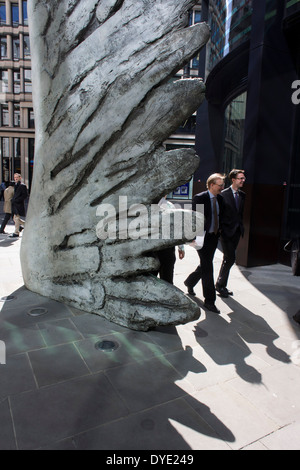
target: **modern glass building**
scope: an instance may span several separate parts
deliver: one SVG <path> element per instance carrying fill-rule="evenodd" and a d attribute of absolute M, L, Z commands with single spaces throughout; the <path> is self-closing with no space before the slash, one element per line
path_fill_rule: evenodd
<path fill-rule="evenodd" d="M 198 110 L 196 126 L 196 150 L 201 158 L 200 167 L 194 177 L 193 194 L 204 189 L 206 178 L 215 171 L 227 173 L 233 168 L 245 169 L 247 178 L 245 188 L 246 195 L 245 222 L 246 233 L 239 246 L 237 260 L 239 265 L 254 266 L 279 262 L 290 262 L 283 248 L 288 239 L 300 237 L 300 103 L 300 76 L 300 0 L 233 0 L 221 1 L 201 0 L 201 21 L 207 21 L 211 26 L 211 41 L 199 57 L 199 74 L 206 78 L 206 100 Z"/>
<path fill-rule="evenodd" d="M 8 0 L 0 2 L 0 121 L 0 182 L 12 180 L 14 172 L 21 173 L 26 184 L 30 186 L 32 175 L 34 152 L 34 139 L 35 135 L 32 99 L 31 74 L 31 64 L 27 8 L 27 0 Z"/>

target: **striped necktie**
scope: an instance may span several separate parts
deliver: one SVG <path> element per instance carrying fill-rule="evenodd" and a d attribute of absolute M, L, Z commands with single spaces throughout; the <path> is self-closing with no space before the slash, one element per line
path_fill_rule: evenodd
<path fill-rule="evenodd" d="M 238 210 L 239 200 L 239 195 L 237 190 L 234 195 L 236 207 Z"/>

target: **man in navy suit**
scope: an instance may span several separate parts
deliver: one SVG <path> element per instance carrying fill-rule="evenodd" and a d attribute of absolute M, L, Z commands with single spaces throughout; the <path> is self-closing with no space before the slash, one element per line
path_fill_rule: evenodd
<path fill-rule="evenodd" d="M 184 283 L 187 286 L 189 295 L 196 295 L 193 288 L 202 278 L 203 295 L 205 300 L 204 305 L 207 309 L 216 313 L 221 313 L 215 305 L 216 295 L 213 272 L 213 260 L 218 241 L 220 234 L 220 225 L 219 220 L 221 217 L 223 204 L 223 199 L 220 194 L 224 186 L 224 176 L 218 173 L 215 173 L 209 177 L 206 183 L 208 190 L 194 196 L 192 203 L 192 209 L 197 211 L 197 205 L 204 205 L 204 229 L 205 233 L 203 247 L 197 251 L 200 259 L 200 263 L 196 270 L 188 276 Z"/>
<path fill-rule="evenodd" d="M 223 259 L 216 285 L 217 292 L 223 297 L 228 297 L 228 295 L 233 295 L 233 292 L 227 289 L 227 284 L 230 270 L 236 259 L 236 250 L 241 236 L 244 236 L 243 216 L 245 200 L 245 193 L 241 189 L 243 186 L 246 179 L 245 177 L 244 170 L 234 169 L 230 172 L 229 177 L 232 183 L 231 186 L 221 192 L 224 202 L 224 208 L 220 222 L 222 227 L 220 239 L 223 251 Z"/>

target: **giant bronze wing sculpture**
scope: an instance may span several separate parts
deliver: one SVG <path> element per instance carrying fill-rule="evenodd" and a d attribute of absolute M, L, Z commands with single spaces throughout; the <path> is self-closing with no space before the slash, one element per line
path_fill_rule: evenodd
<path fill-rule="evenodd" d="M 98 227 L 104 215 L 100 208 L 116 207 L 117 223 L 121 214 L 120 201 L 125 202 L 132 213 L 124 211 L 131 221 L 133 207 L 146 207 L 148 211 L 162 196 L 190 179 L 200 162 L 192 149 L 165 151 L 162 143 L 198 108 L 204 97 L 204 85 L 202 79 L 173 80 L 174 74 L 197 53 L 208 40 L 210 28 L 204 23 L 187 28 L 188 11 L 196 2 L 192 0 L 30 0 L 28 10 L 31 41 L 33 96 L 36 131 L 34 173 L 26 224 L 21 247 L 21 262 L 24 281 L 27 288 L 42 295 L 64 302 L 133 329 L 146 330 L 154 326 L 183 323 L 195 319 L 199 313 L 198 306 L 178 289 L 149 274 L 157 269 L 155 251 L 190 239 L 192 234 L 184 233 L 180 240 L 161 238 L 153 236 L 129 237 L 100 237 Z M 145 224 L 144 230 L 152 229 Z"/>

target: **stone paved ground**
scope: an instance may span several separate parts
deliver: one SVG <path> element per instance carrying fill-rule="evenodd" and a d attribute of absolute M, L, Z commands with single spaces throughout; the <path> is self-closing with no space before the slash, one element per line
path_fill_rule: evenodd
<path fill-rule="evenodd" d="M 276 265 L 247 269 L 233 266 L 229 284 L 235 295 L 227 299 L 217 298 L 220 315 L 203 310 L 201 283 L 195 288 L 201 313 L 198 321 L 176 327 L 159 328 L 145 333 L 125 329 L 96 316 L 80 311 L 30 292 L 24 287 L 19 259 L 20 239 L 12 240 L 0 234 L 0 297 L 12 295 L 13 300 L 0 302 L 0 339 L 6 345 L 6 364 L 0 364 L 0 449 L 85 449 L 124 450 L 259 450 L 300 449 L 300 326 L 292 317 L 300 308 L 300 278 L 292 276 L 290 267 Z M 185 259 L 176 262 L 175 285 L 184 290 L 183 280 L 196 266 L 198 258 L 193 248 L 187 246 Z M 105 353 L 96 346 L 103 340 L 112 340 L 118 349 Z M 215 261 L 216 274 L 219 269 L 222 253 L 217 251 Z M 11 233 L 14 226 L 8 225 L 7 230 Z"/>

